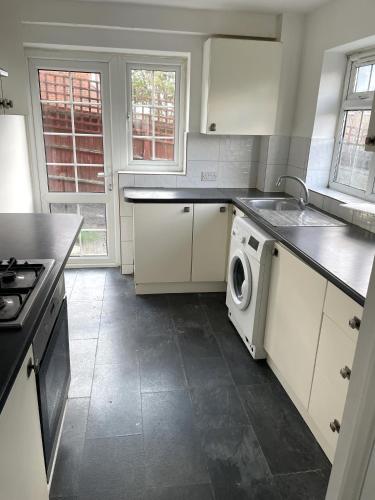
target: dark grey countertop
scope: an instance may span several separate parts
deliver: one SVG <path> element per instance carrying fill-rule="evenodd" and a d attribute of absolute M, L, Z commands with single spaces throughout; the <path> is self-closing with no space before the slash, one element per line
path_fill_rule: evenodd
<path fill-rule="evenodd" d="M 20 259 L 55 259 L 55 264 L 29 314 L 22 329 L 0 329 L 0 412 L 3 407 L 26 354 L 32 342 L 39 320 L 45 309 L 56 285 L 63 271 L 82 223 L 82 218 L 76 215 L 54 214 L 0 214 L 0 259 L 6 259 L 13 257 Z"/>
<path fill-rule="evenodd" d="M 284 193 L 266 193 L 253 189 L 199 189 L 124 188 L 124 196 L 126 201 L 137 203 L 174 202 L 230 202 L 242 210 L 250 218 L 256 222 L 277 240 L 282 243 L 296 254 L 309 265 L 362 306 L 364 305 L 375 253 L 375 234 L 371 233 L 351 224 L 341 227 L 276 227 L 269 224 L 260 216 L 250 210 L 240 201 L 240 197 L 254 198 L 282 196 L 289 196 Z"/>

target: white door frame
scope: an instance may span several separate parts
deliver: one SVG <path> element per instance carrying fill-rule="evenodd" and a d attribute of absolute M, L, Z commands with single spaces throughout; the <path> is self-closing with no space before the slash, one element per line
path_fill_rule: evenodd
<path fill-rule="evenodd" d="M 326 500 L 373 500 L 375 496 L 375 491 L 371 491 L 369 496 L 369 484 L 374 485 L 374 480 L 370 481 L 366 474 L 371 474 L 370 462 L 373 451 L 375 439 L 375 263 L 374 263 L 367 296 L 355 355 L 352 370 L 352 374 L 346 402 L 334 461 L 327 493 Z M 366 481 L 366 489 L 362 489 Z"/>
<path fill-rule="evenodd" d="M 29 68 L 30 88 L 33 122 L 33 135 L 35 139 L 35 155 L 36 169 L 38 173 L 41 207 L 44 212 L 49 212 L 49 203 L 106 203 L 107 238 L 108 256 L 101 256 L 69 257 L 69 267 L 81 267 L 98 266 L 102 267 L 119 265 L 118 206 L 118 180 L 113 171 L 112 155 L 111 111 L 109 67 L 108 62 L 85 60 L 78 58 L 71 54 L 64 54 L 60 52 L 54 57 L 49 52 L 48 57 L 29 57 Z M 45 168 L 45 159 L 41 112 L 39 98 L 39 85 L 37 73 L 37 69 L 51 69 L 73 71 L 89 71 L 100 73 L 101 77 L 103 137 L 104 157 L 105 193 L 49 193 Z"/>

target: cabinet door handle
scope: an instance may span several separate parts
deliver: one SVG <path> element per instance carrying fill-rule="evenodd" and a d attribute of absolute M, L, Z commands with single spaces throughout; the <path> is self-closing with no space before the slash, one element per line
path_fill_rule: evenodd
<path fill-rule="evenodd" d="M 186 213 L 190 212 L 190 207 L 186 206 L 185 208 L 184 206 L 183 212 Z"/>
<path fill-rule="evenodd" d="M 340 369 L 340 375 L 343 377 L 341 378 L 348 379 L 349 381 L 351 374 L 351 369 L 347 366 L 344 367 Z"/>
<path fill-rule="evenodd" d="M 375 145 L 375 136 L 368 136 L 367 138 L 366 136 L 365 144 L 367 145 L 371 145 L 371 146 Z"/>
<path fill-rule="evenodd" d="M 30 378 L 32 371 L 35 370 L 35 365 L 33 363 L 31 358 L 30 358 L 27 365 L 27 378 Z"/>
<path fill-rule="evenodd" d="M 357 317 L 355 316 L 349 320 L 349 326 L 353 329 L 359 330 L 361 325 L 361 320 Z"/>
<path fill-rule="evenodd" d="M 278 249 L 276 247 L 273 251 L 272 255 L 276 257 L 278 257 L 279 253 Z"/>
<path fill-rule="evenodd" d="M 209 127 L 209 131 L 214 132 L 216 131 L 216 123 L 211 123 Z"/>
<path fill-rule="evenodd" d="M 336 432 L 339 433 L 340 431 L 340 426 L 341 428 L 339 421 L 336 419 L 335 419 L 329 424 L 332 431 L 332 432 Z"/>
<path fill-rule="evenodd" d="M 222 206 L 224 207 L 220 207 L 220 211 L 221 213 L 225 213 L 226 211 L 226 207 Z"/>

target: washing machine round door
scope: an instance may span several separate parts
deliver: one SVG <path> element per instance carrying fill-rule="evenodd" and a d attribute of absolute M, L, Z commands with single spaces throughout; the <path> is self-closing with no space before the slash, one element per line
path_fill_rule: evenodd
<path fill-rule="evenodd" d="M 238 309 L 243 310 L 247 308 L 250 302 L 252 291 L 252 277 L 250 264 L 248 258 L 242 250 L 236 250 L 231 258 L 229 270 L 229 282 L 231 294 L 233 300 Z"/>

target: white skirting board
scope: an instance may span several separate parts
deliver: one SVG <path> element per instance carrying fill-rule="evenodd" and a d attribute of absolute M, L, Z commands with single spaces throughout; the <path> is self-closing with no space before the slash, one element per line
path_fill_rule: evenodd
<path fill-rule="evenodd" d="M 309 414 L 300 401 L 286 382 L 269 356 L 267 356 L 267 362 L 269 366 L 285 390 L 302 417 L 314 436 L 329 460 L 333 464 L 334 457 L 334 453 L 321 433 Z"/>
<path fill-rule="evenodd" d="M 225 292 L 227 287 L 226 282 L 184 282 L 182 283 L 135 283 L 136 295 L 149 294 L 180 293 L 193 293 L 216 292 Z"/>

